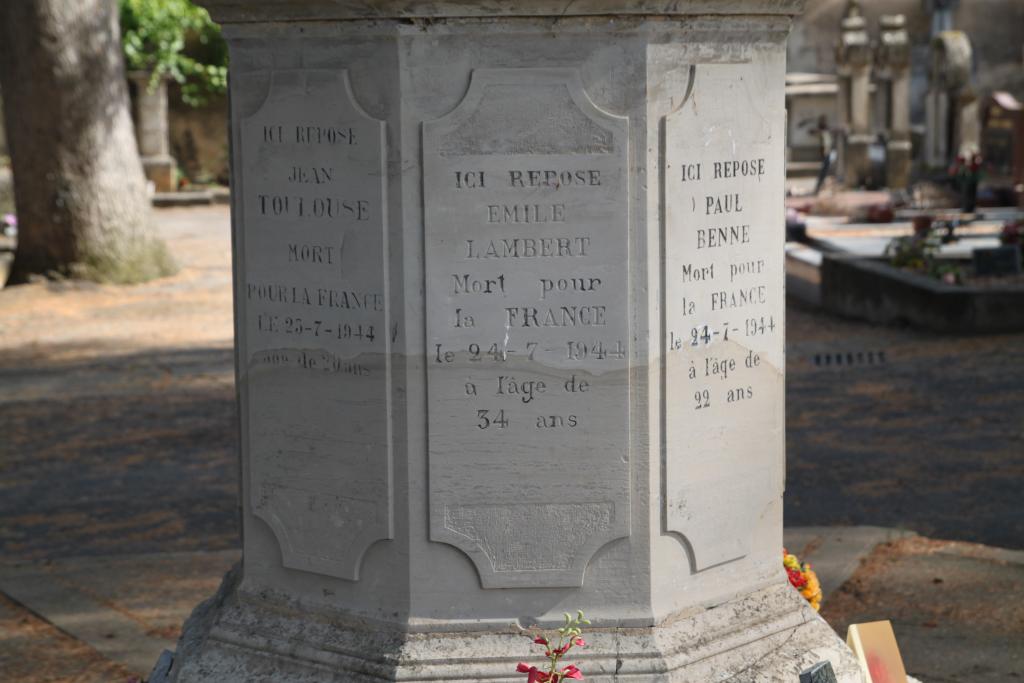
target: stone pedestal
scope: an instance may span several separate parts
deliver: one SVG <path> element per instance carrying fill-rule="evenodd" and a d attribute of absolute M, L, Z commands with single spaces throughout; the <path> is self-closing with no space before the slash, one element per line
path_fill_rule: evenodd
<path fill-rule="evenodd" d="M 880 120 L 887 134 L 886 173 L 888 187 L 902 189 L 909 187 L 912 162 L 912 148 L 910 132 L 910 44 L 905 17 L 901 15 L 883 15 L 880 20 L 880 39 L 876 51 L 876 73 L 886 92 L 885 101 L 887 105 Z"/>
<path fill-rule="evenodd" d="M 869 173 L 868 148 L 873 140 L 870 130 L 870 98 L 872 53 L 865 18 L 861 15 L 859 3 L 851 3 L 841 23 L 841 39 L 836 54 L 837 68 L 842 96 L 839 100 L 839 119 L 845 134 L 840 155 L 843 184 L 849 187 L 860 186 Z"/>
<path fill-rule="evenodd" d="M 796 0 L 576 2 L 213 2 L 207 3 L 231 45 L 237 363 L 241 428 L 243 565 L 187 624 L 172 673 L 175 681 L 516 681 L 515 663 L 537 659 L 523 627 L 557 625 L 563 611 L 584 610 L 593 622 L 586 648 L 575 661 L 591 681 L 795 680 L 800 669 L 829 658 L 844 683 L 860 681 L 856 662 L 840 640 L 788 585 L 781 566 L 784 453 L 783 154 L 785 42 Z"/>
<path fill-rule="evenodd" d="M 946 30 L 934 37 L 930 44 L 929 89 L 926 101 L 926 128 L 924 158 L 927 165 L 934 169 L 943 169 L 953 161 L 963 146 L 959 131 L 964 117 L 960 114 L 964 103 L 973 101 L 973 95 L 965 98 L 969 91 L 973 50 L 969 38 L 963 31 Z M 976 136 L 970 142 L 975 143 L 970 152 L 977 151 Z M 968 133 L 973 136 L 975 128 Z M 972 114 L 977 117 L 977 108 Z"/>
<path fill-rule="evenodd" d="M 911 139 L 891 139 L 887 142 L 886 159 L 886 171 L 887 185 L 894 189 L 905 189 L 909 186 L 913 161 L 913 152 Z"/>
<path fill-rule="evenodd" d="M 177 164 L 170 154 L 167 91 L 167 79 L 158 79 L 154 82 L 149 71 L 131 71 L 127 75 L 134 85 L 135 98 L 134 105 L 135 109 L 134 116 L 137 143 L 146 179 L 152 181 L 157 192 L 170 192 L 177 190 Z"/>

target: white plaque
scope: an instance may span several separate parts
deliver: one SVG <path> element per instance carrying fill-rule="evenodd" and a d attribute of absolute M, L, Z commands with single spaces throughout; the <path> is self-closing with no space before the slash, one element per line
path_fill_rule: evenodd
<path fill-rule="evenodd" d="M 275 531 L 285 566 L 355 581 L 364 551 L 378 539 L 391 538 L 391 450 L 389 388 L 391 330 L 388 319 L 384 123 L 368 116 L 354 101 L 345 71 L 287 70 L 270 73 L 268 94 L 260 109 L 241 122 L 242 189 L 240 251 L 245 255 L 239 294 L 244 312 L 241 349 L 246 361 L 243 395 L 247 396 L 249 494 L 252 511 Z"/>
<path fill-rule="evenodd" d="M 748 65 L 698 65 L 691 97 L 665 120 L 664 202 L 665 206 L 666 464 L 666 520 L 668 530 L 682 535 L 689 542 L 696 571 L 747 556 L 757 520 L 781 494 L 784 448 L 784 276 L 783 271 L 784 217 L 781 210 L 784 176 L 783 113 L 769 108 L 768 85 L 751 80 Z"/>
<path fill-rule="evenodd" d="M 630 533 L 628 235 L 628 119 L 603 112 L 588 99 L 575 69 L 477 69 L 465 98 L 451 114 L 423 124 L 428 392 L 430 538 L 457 546 L 473 560 L 485 588 L 528 586 L 580 586 L 589 560 L 600 546 Z"/>

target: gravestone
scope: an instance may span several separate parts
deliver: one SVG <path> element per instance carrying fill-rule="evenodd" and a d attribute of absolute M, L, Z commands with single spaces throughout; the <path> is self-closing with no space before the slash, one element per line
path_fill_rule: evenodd
<path fill-rule="evenodd" d="M 926 96 L 926 126 L 924 144 L 924 161 L 927 166 L 935 168 L 946 168 L 958 155 L 974 153 L 978 148 L 974 122 L 978 119 L 977 105 L 970 86 L 973 49 L 969 37 L 963 31 L 945 30 L 932 37 L 930 46 L 929 75 L 929 90 Z"/>
<path fill-rule="evenodd" d="M 1024 196 L 1024 105 L 1009 92 L 999 91 L 992 93 L 983 100 L 982 111 L 981 155 L 985 162 L 986 171 L 985 184 L 1001 192 L 1010 204 L 1019 204 L 1009 198 Z"/>
<path fill-rule="evenodd" d="M 214 1 L 207 3 L 231 47 L 231 118 L 243 563 L 186 624 L 172 672 L 173 681 L 516 680 L 515 665 L 535 654 L 524 627 L 559 625 L 563 611 L 583 609 L 593 622 L 581 667 L 589 680 L 791 680 L 813 663 L 829 658 L 844 683 L 860 680 L 849 650 L 789 585 L 781 567 L 784 436 L 783 150 L 785 41 L 798 0 L 511 2 Z"/>
<path fill-rule="evenodd" d="M 133 85 L 134 101 L 134 118 L 136 137 L 143 169 L 147 179 L 152 182 L 156 192 L 172 192 L 177 190 L 177 163 L 170 153 L 168 111 L 167 77 L 154 78 L 150 71 L 130 71 L 127 76 Z"/>
<path fill-rule="evenodd" d="M 866 20 L 863 16 L 859 1 L 848 3 L 845 14 L 841 21 L 840 41 L 836 49 L 837 74 L 840 87 L 840 96 L 837 101 L 840 126 L 843 132 L 840 159 L 844 186 L 857 187 L 863 184 L 870 172 L 869 148 L 873 140 L 870 128 L 871 73 L 873 64 L 873 54 Z"/>
<path fill-rule="evenodd" d="M 875 49 L 875 62 L 876 74 L 882 93 L 877 100 L 885 106 L 879 120 L 886 132 L 886 181 L 889 188 L 905 188 L 909 186 L 912 161 L 912 149 L 910 129 L 910 115 L 911 47 L 904 14 L 884 15 L 880 18 L 879 42 Z"/>
<path fill-rule="evenodd" d="M 1021 273 L 1021 251 L 1017 244 L 990 248 L 977 248 L 972 251 L 972 257 L 975 276 L 993 276 L 1016 275 Z"/>

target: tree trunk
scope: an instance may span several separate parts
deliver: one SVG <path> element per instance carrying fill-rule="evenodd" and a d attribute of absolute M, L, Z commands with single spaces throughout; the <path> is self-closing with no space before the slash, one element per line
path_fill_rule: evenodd
<path fill-rule="evenodd" d="M 119 282 L 140 281 L 165 274 L 173 269 L 163 244 L 151 237 L 150 208 L 130 114 L 116 0 L 0 0 L 0 84 L 13 171 L 19 237 L 10 281 L 21 282 L 33 274 L 56 274 Z"/>

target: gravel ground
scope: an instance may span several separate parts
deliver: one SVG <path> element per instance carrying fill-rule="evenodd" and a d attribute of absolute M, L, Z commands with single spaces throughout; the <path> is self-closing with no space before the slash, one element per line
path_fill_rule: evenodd
<path fill-rule="evenodd" d="M 785 502 L 786 525 L 871 525 L 908 528 L 928 537 L 978 542 L 1008 548 L 1024 548 L 1024 507 L 1020 498 L 1024 485 L 1024 334 L 959 337 L 921 333 L 842 320 L 792 305 L 788 309 L 787 381 L 787 486 Z"/>

